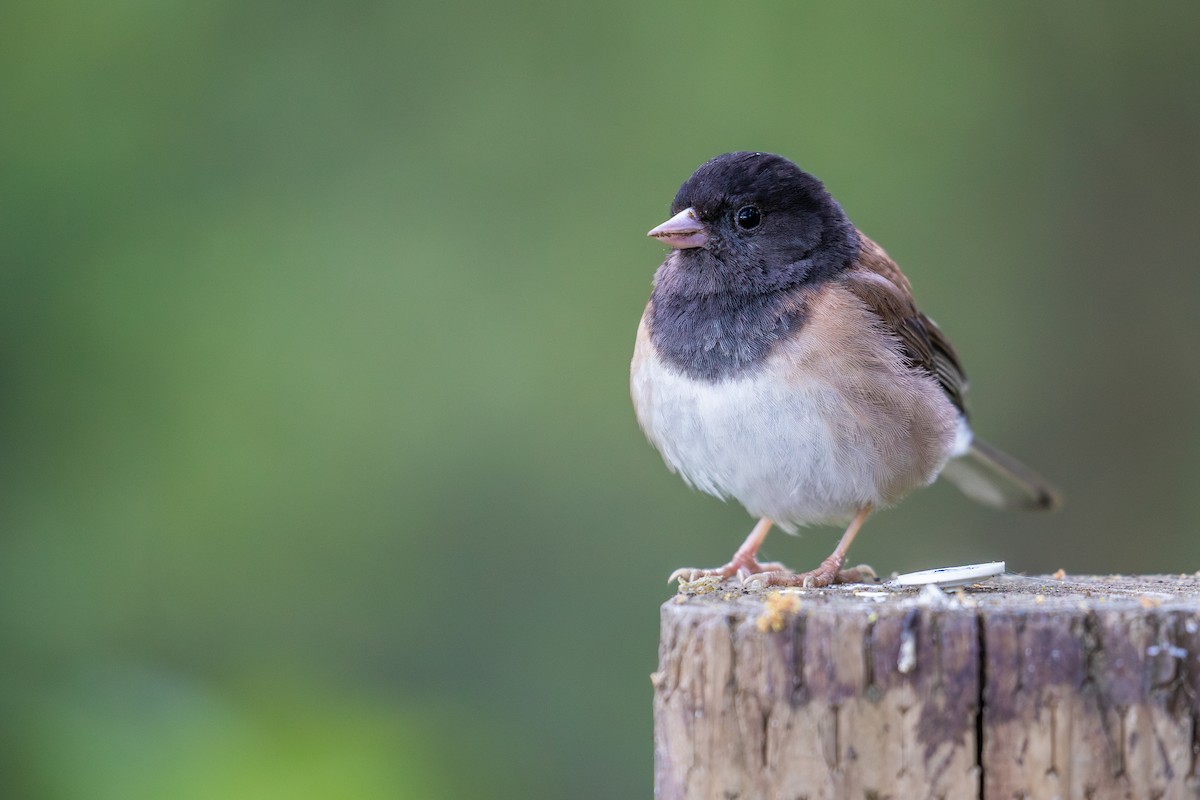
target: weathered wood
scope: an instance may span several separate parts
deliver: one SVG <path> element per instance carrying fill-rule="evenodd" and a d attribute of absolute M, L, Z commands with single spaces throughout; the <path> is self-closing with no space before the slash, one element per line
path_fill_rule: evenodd
<path fill-rule="evenodd" d="M 654 675 L 655 796 L 663 800 L 684 798 L 908 800 L 914 798 L 1034 800 L 1053 798 L 1148 800 L 1200 797 L 1200 578 L 1191 576 L 1025 578 L 1008 576 L 947 596 L 934 589 L 894 591 L 862 586 L 745 592 L 728 584 L 698 594 L 681 593 L 663 605 L 659 669 Z"/>

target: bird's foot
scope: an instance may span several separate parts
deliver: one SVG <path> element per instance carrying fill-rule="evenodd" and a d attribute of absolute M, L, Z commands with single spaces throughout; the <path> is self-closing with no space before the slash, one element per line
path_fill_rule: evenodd
<path fill-rule="evenodd" d="M 841 569 L 841 564 L 827 559 L 815 570 L 793 574 L 777 579 L 773 576 L 769 577 L 764 586 L 774 585 L 795 586 L 806 588 L 821 588 L 837 584 L 864 583 L 875 583 L 878 579 L 874 569 L 868 565 L 864 564 L 845 570 Z"/>
<path fill-rule="evenodd" d="M 780 562 L 758 562 L 753 556 L 737 553 L 730 562 L 720 567 L 708 569 L 682 568 L 675 570 L 668 579 L 669 583 L 678 580 L 681 586 L 705 578 L 714 577 L 724 581 L 738 574 L 744 585 L 749 580 L 757 580 L 769 577 L 777 577 L 782 579 L 795 574 Z"/>

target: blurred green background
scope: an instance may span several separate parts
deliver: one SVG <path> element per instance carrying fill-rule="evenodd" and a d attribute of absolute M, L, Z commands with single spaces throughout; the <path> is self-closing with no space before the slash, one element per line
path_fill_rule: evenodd
<path fill-rule="evenodd" d="M 887 572 L 994 559 L 1031 573 L 1198 570 L 1200 326 L 1200 8 L 1193 3 L 914 6 L 842 4 L 449 3 L 15 2 L 0 6 L 0 520 L 0 795 L 17 798 L 604 798 L 651 794 L 651 686 L 665 576 L 676 566 L 723 563 L 753 523 L 740 509 L 688 491 L 640 436 L 626 396 L 634 329 L 663 251 L 643 233 L 664 218 L 676 188 L 704 159 L 735 148 L 780 151 L 823 179 L 857 223 L 905 266 L 923 306 L 956 341 L 972 379 L 976 429 L 1058 482 L 1068 501 L 1063 513 L 1044 517 L 995 514 L 938 485 L 871 521 L 851 556 Z M 829 553 L 837 530 L 769 538 L 765 555 L 805 567 Z"/>

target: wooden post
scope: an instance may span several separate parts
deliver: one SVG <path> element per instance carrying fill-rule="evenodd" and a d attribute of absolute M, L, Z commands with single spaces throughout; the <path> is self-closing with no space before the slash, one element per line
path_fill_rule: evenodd
<path fill-rule="evenodd" d="M 1200 797 L 1200 577 L 1187 576 L 1003 578 L 947 595 L 936 589 L 894 591 L 861 585 L 806 591 L 795 589 L 744 592 L 727 584 L 676 596 L 663 605 L 659 669 L 654 675 L 655 796 L 661 800 L 686 798 L 912 800 L 917 798 L 1015 800 L 1060 798 L 1149 800 Z"/>

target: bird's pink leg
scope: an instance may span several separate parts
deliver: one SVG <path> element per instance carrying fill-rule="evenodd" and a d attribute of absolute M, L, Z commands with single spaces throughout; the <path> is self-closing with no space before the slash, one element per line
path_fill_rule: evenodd
<path fill-rule="evenodd" d="M 674 571 L 669 578 L 668 583 L 679 579 L 681 583 L 693 581 L 703 577 L 717 577 L 725 579 L 742 572 L 750 575 L 766 573 L 781 578 L 791 577 L 793 573 L 782 564 L 777 562 L 759 563 L 756 558 L 757 552 L 773 524 L 772 520 L 763 517 L 754 527 L 746 539 L 734 554 L 730 562 L 721 567 L 709 569 L 683 568 Z"/>
<path fill-rule="evenodd" d="M 858 512 L 842 536 L 832 554 L 824 560 L 818 568 L 808 572 L 778 576 L 773 574 L 764 576 L 766 585 L 778 585 L 801 586 L 808 588 L 824 587 L 837 583 L 857 583 L 875 579 L 874 571 L 869 567 L 861 565 L 850 570 L 842 570 L 848 550 L 872 509 L 869 504 Z"/>

